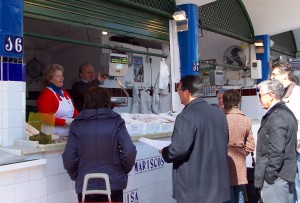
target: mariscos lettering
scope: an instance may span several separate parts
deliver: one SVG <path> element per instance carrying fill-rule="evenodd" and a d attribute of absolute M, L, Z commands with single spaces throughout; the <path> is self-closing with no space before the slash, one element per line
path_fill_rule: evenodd
<path fill-rule="evenodd" d="M 135 162 L 134 171 L 135 173 L 139 173 L 164 167 L 164 163 L 165 163 L 162 157 L 160 156 L 156 156 L 158 157 L 154 157 L 138 160 Z"/>

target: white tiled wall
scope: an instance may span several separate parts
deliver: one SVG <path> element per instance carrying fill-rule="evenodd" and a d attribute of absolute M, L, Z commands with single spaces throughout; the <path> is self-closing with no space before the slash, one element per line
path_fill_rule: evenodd
<path fill-rule="evenodd" d="M 48 160 L 46 165 L 16 170 L 8 172 L 0 172 L 0 194 L 6 194 L 1 196 L 0 203 L 73 203 L 77 202 L 77 195 L 75 192 L 75 182 L 71 180 L 63 167 L 63 165 L 61 156 L 62 152 L 49 152 L 41 155 Z M 164 163 L 164 167 L 139 173 L 135 174 L 133 169 L 129 175 L 128 185 L 124 193 L 136 190 L 137 192 L 139 203 L 155 202 L 162 203 L 175 203 L 175 201 L 172 197 L 172 165 L 170 164 Z M 147 159 L 147 158 L 160 156 L 157 150 L 149 146 L 139 142 L 135 142 L 138 152 L 137 159 Z M 136 201 L 132 202 L 124 202 L 127 203 L 136 203 Z"/>
<path fill-rule="evenodd" d="M 25 104 L 25 91 L 26 83 L 24 82 L 4 81 L 0 81 L 0 91 L 1 95 L 0 100 L 0 146 L 9 146 L 13 145 L 13 140 L 17 138 L 24 138 L 25 136 L 24 132 L 25 114 L 26 105 Z"/>

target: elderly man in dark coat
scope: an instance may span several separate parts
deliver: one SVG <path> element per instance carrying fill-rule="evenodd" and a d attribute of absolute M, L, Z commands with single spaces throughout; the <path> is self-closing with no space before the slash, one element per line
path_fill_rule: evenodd
<path fill-rule="evenodd" d="M 260 91 L 259 94 L 259 99 L 264 109 L 268 110 L 264 116 L 263 116 L 257 137 L 256 161 L 255 172 L 255 186 L 258 188 L 262 188 L 262 196 L 264 203 L 294 203 L 294 196 L 293 192 L 296 173 L 296 153 L 297 131 L 297 120 L 292 112 L 281 100 L 284 90 L 283 85 L 277 80 L 268 80 L 259 84 Z"/>
<path fill-rule="evenodd" d="M 185 203 L 189 202 L 198 203 L 222 203 L 230 200 L 230 191 L 227 158 L 228 128 L 225 113 L 221 110 L 208 104 L 200 97 L 201 91 L 201 82 L 199 77 L 190 75 L 182 78 L 177 89 L 181 102 L 185 107 L 181 113 L 177 116 L 171 142 L 169 146 L 162 149 L 162 156 L 167 163 L 173 163 L 173 197 L 180 203 Z"/>

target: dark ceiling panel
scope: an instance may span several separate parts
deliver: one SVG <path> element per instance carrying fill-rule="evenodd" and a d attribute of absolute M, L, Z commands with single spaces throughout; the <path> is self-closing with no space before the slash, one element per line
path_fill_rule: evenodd
<path fill-rule="evenodd" d="M 253 43 L 254 39 L 254 32 L 251 21 L 245 8 L 243 4 L 240 0 L 219 0 L 199 7 L 199 16 L 200 24 L 201 28 L 211 31 L 244 41 L 251 43 Z"/>
<path fill-rule="evenodd" d="M 295 57 L 296 53 L 297 53 L 297 49 L 293 32 L 292 31 L 288 31 L 283 33 L 282 33 L 271 36 L 270 38 L 274 43 L 274 44 L 271 48 L 271 50 L 275 51 Z"/>

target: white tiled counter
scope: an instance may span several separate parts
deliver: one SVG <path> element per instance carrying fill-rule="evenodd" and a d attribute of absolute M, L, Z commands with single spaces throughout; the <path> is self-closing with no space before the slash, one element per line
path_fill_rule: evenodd
<path fill-rule="evenodd" d="M 0 203 L 59 203 L 72 203 L 77 202 L 77 196 L 74 188 L 75 182 L 71 181 L 63 166 L 62 158 L 61 156 L 64 150 L 65 143 L 61 143 L 50 145 L 41 145 L 35 148 L 29 147 L 22 147 L 18 146 L 2 148 L 1 151 L 9 152 L 21 155 L 22 158 L 42 160 L 46 162 L 45 166 L 34 164 L 30 167 L 18 168 L 1 172 L 1 165 L 0 168 L 0 194 L 5 194 L 0 199 Z M 151 147 L 143 143 L 137 141 L 141 135 L 132 137 L 138 151 L 135 165 L 129 175 L 128 186 L 124 192 L 124 203 L 144 202 L 169 203 L 175 202 L 172 198 L 172 165 L 165 163 L 157 149 Z M 162 133 L 142 136 L 150 138 L 168 140 L 170 139 L 171 133 Z"/>

